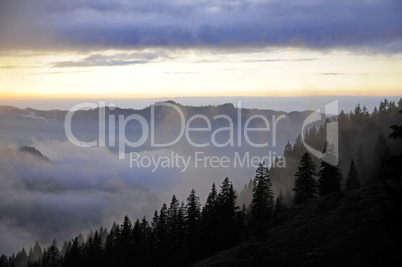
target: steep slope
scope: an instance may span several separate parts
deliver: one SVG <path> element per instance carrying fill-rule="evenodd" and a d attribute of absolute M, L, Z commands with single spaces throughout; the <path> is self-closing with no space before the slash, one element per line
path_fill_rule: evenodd
<path fill-rule="evenodd" d="M 34 147 L 28 146 L 23 146 L 18 149 L 18 150 L 23 153 L 27 153 L 32 155 L 42 160 L 47 162 L 51 162 L 48 157 L 47 157 L 44 155 L 38 150 Z"/>
<path fill-rule="evenodd" d="M 392 266 L 401 260 L 401 250 L 396 247 L 401 242 L 402 232 L 401 224 L 402 212 L 401 204 L 402 194 L 402 185 L 391 185 L 383 183 L 345 193 L 338 193 L 329 195 L 323 198 L 315 198 L 304 205 L 298 207 L 292 211 L 291 219 L 279 226 L 272 228 L 263 239 L 246 241 L 231 249 L 227 250 L 194 265 L 195 267 L 218 266 L 335 266 L 358 264 L 362 266 L 372 266 L 381 264 L 383 266 Z"/>

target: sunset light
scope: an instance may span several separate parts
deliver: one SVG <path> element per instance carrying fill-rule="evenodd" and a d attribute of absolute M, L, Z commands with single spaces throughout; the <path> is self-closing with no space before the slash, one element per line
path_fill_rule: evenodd
<path fill-rule="evenodd" d="M 402 187 L 402 0 L 0 0 L 0 267 L 154 267 L 355 266 L 400 266 L 402 261 L 401 239 Z"/>

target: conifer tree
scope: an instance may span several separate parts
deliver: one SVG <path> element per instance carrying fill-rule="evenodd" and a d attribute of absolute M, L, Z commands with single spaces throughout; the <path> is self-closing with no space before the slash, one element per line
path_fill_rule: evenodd
<path fill-rule="evenodd" d="M 356 161 L 358 166 L 359 166 L 360 170 L 359 168 L 360 171 L 364 165 L 365 167 L 364 154 L 363 149 L 361 144 L 359 144 L 357 155 L 357 161 Z"/>
<path fill-rule="evenodd" d="M 28 263 L 28 256 L 25 250 L 25 248 L 22 248 L 22 250 L 18 252 L 16 256 L 15 257 L 13 262 L 16 267 L 25 267 Z"/>
<path fill-rule="evenodd" d="M 274 224 L 277 225 L 281 223 L 287 218 L 288 208 L 285 202 L 285 198 L 282 192 L 283 191 L 280 191 L 278 197 L 276 198 L 274 212 L 273 214 Z"/>
<path fill-rule="evenodd" d="M 116 253 L 118 250 L 118 248 L 115 241 L 116 239 L 115 234 L 115 230 L 112 226 L 112 228 L 109 233 L 109 234 L 106 239 L 105 246 L 105 264 L 108 266 L 116 265 Z M 79 244 L 79 242 L 77 239 L 77 244 Z"/>
<path fill-rule="evenodd" d="M 199 253 L 200 236 L 201 224 L 201 205 L 199 201 L 199 197 L 196 196 L 196 192 L 193 188 L 187 199 L 186 212 L 186 226 L 187 231 L 186 236 L 186 245 L 189 255 L 189 259 L 197 259 L 197 253 Z"/>
<path fill-rule="evenodd" d="M 170 205 L 167 212 L 168 213 L 167 224 L 167 232 L 170 246 L 169 247 L 169 252 L 170 262 L 174 263 L 175 259 L 179 257 L 178 256 L 182 249 L 183 241 L 181 238 L 180 231 L 182 231 L 183 225 L 183 218 L 181 218 L 183 215 L 180 210 L 180 205 L 175 195 L 173 195 Z"/>
<path fill-rule="evenodd" d="M 150 255 L 152 248 L 152 236 L 151 234 L 152 230 L 148 222 L 144 216 L 140 223 L 141 235 L 142 236 L 138 239 L 134 240 L 140 249 L 137 254 L 140 255 L 138 263 L 139 266 L 146 266 L 147 264 L 150 260 Z"/>
<path fill-rule="evenodd" d="M 289 141 L 288 141 L 285 147 L 284 152 L 284 157 L 286 157 L 290 155 L 292 151 L 292 147 Z"/>
<path fill-rule="evenodd" d="M 376 119 L 378 115 L 378 111 L 377 107 L 374 107 L 372 114 L 372 116 L 375 120 Z"/>
<path fill-rule="evenodd" d="M 218 231 L 218 237 L 220 245 L 220 249 L 226 248 L 234 244 L 234 243 L 237 238 L 235 231 L 236 215 L 238 208 L 236 204 L 237 195 L 233 187 L 233 184 L 229 180 L 227 176 L 222 183 L 217 199 L 218 209 L 218 219 L 217 223 Z"/>
<path fill-rule="evenodd" d="M 239 232 L 239 237 L 242 238 L 246 232 L 247 220 L 247 209 L 245 204 L 243 204 L 241 208 L 241 209 L 238 210 L 236 216 L 236 230 L 238 234 Z"/>
<path fill-rule="evenodd" d="M 388 137 L 395 140 L 398 139 L 402 139 L 402 124 L 400 125 L 395 125 L 397 124 L 390 126 L 392 132 Z M 402 104 L 402 97 L 398 104 L 400 107 Z M 398 111 L 402 114 L 402 110 Z"/>
<path fill-rule="evenodd" d="M 66 266 L 75 266 L 79 267 L 84 265 L 82 259 L 82 254 L 83 252 L 81 246 L 80 246 L 78 238 L 76 237 L 72 242 L 70 241 L 67 249 L 65 257 L 63 259 L 63 265 Z"/>
<path fill-rule="evenodd" d="M 316 169 L 315 165 L 310 156 L 309 153 L 306 152 L 302 157 L 300 161 L 300 165 L 295 175 L 296 179 L 295 180 L 295 185 L 293 189 L 295 193 L 294 198 L 294 203 L 296 204 L 301 203 L 310 198 L 314 197 L 317 191 L 317 186 L 315 178 L 316 174 Z"/>
<path fill-rule="evenodd" d="M 40 260 L 40 259 L 42 256 L 42 251 L 41 246 L 40 246 L 38 241 L 36 241 L 32 251 L 32 258 L 29 259 L 32 261 L 36 261 Z"/>
<path fill-rule="evenodd" d="M 128 216 L 126 215 L 125 215 L 123 223 L 121 226 L 121 242 L 124 246 L 125 245 L 130 242 L 130 240 L 132 229 L 132 224 Z"/>
<path fill-rule="evenodd" d="M 301 135 L 299 134 L 297 137 L 293 147 L 293 152 L 294 150 L 296 154 L 301 155 L 304 151 L 304 147 Z"/>
<path fill-rule="evenodd" d="M 1 267 L 5 267 L 8 266 L 8 262 L 7 255 L 6 257 L 3 253 L 0 258 L 0 265 Z"/>
<path fill-rule="evenodd" d="M 43 256 L 43 260 L 42 263 L 43 267 L 57 267 L 61 266 L 61 260 L 59 251 L 56 240 L 54 239 L 51 246 L 47 249 Z"/>
<path fill-rule="evenodd" d="M 78 237 L 77 235 L 78 241 L 78 243 L 81 247 L 85 242 L 84 238 L 82 234 L 83 233 L 79 233 Z"/>
<path fill-rule="evenodd" d="M 66 241 L 64 241 L 62 248 L 60 252 L 61 257 L 64 257 L 67 249 L 68 247 L 68 242 Z"/>
<path fill-rule="evenodd" d="M 386 138 L 384 136 L 382 133 L 380 133 L 377 138 L 377 141 L 375 147 L 375 153 L 378 158 L 380 158 L 389 155 L 389 149 Z"/>
<path fill-rule="evenodd" d="M 169 247 L 168 231 L 168 227 L 167 223 L 168 221 L 167 206 L 164 202 L 160 211 L 154 228 L 153 227 L 154 233 L 154 246 L 155 252 L 157 257 L 154 257 L 154 260 L 156 260 L 155 264 L 158 265 L 163 265 L 164 261 L 166 264 L 166 259 L 168 259 Z"/>
<path fill-rule="evenodd" d="M 323 153 L 324 155 L 321 162 L 320 170 L 318 176 L 319 176 L 318 180 L 319 194 L 323 196 L 333 192 L 337 192 L 341 191 L 341 185 L 342 175 L 337 157 L 337 153 L 333 144 L 325 143 Z"/>
<path fill-rule="evenodd" d="M 347 191 L 348 191 L 360 188 L 360 184 L 357 170 L 353 159 L 352 158 L 350 165 L 349 170 L 348 172 L 345 186 Z"/>
<path fill-rule="evenodd" d="M 256 171 L 256 175 L 253 181 L 253 196 L 251 204 L 251 220 L 253 224 L 258 223 L 265 223 L 271 218 L 274 206 L 274 198 L 272 188 L 271 190 L 272 184 L 269 175 L 268 167 L 264 166 L 264 163 L 260 163 Z"/>
<path fill-rule="evenodd" d="M 102 262 L 102 252 L 103 254 L 101 239 L 97 230 L 93 235 L 89 235 L 88 239 L 83 249 L 83 261 L 85 266 L 93 265 L 95 266 L 99 266 Z M 126 259 L 124 256 L 120 257 L 122 261 Z M 124 249 L 124 246 L 121 247 Z"/>
<path fill-rule="evenodd" d="M 213 183 L 212 186 L 211 191 L 208 196 L 205 204 L 202 210 L 202 225 L 201 223 L 202 229 L 202 247 L 204 256 L 209 256 L 218 251 L 218 246 L 217 242 L 210 242 L 215 239 L 218 234 L 218 230 L 217 226 L 218 222 L 218 200 L 217 202 L 218 195 L 215 183 Z"/>

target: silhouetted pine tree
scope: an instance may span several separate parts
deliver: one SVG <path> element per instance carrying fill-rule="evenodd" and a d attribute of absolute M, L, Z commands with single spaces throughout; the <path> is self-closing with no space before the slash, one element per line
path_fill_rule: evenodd
<path fill-rule="evenodd" d="M 63 259 L 63 266 L 78 266 L 76 267 L 84 266 L 83 260 L 83 256 L 82 254 L 83 252 L 78 240 L 77 236 L 73 241 L 73 242 L 70 241 L 64 258 Z"/>
<path fill-rule="evenodd" d="M 247 223 L 247 209 L 245 204 L 243 204 L 241 209 L 238 210 L 236 214 L 236 232 L 237 232 L 240 239 L 244 239 L 245 238 Z"/>
<path fill-rule="evenodd" d="M 284 222 L 288 217 L 288 208 L 285 202 L 285 198 L 282 192 L 283 191 L 280 191 L 278 197 L 276 198 L 274 211 L 273 216 L 274 225 L 277 225 Z"/>
<path fill-rule="evenodd" d="M 375 153 L 378 158 L 380 158 L 389 155 L 389 149 L 386 138 L 384 136 L 382 133 L 380 133 L 377 138 L 377 141 L 375 147 Z"/>
<path fill-rule="evenodd" d="M 202 248 L 204 256 L 210 256 L 218 251 L 218 242 L 212 242 L 210 241 L 215 239 L 218 234 L 218 230 L 217 226 L 218 222 L 218 200 L 217 202 L 218 195 L 215 183 L 213 183 L 212 186 L 211 191 L 208 196 L 205 205 L 202 209 Z"/>
<path fill-rule="evenodd" d="M 186 238 L 185 242 L 188 255 L 185 257 L 192 260 L 195 260 L 199 258 L 200 244 L 201 238 L 200 234 L 201 228 L 201 205 L 194 189 L 193 188 L 187 199 L 186 210 Z"/>
<path fill-rule="evenodd" d="M 293 189 L 295 193 L 294 198 L 294 203 L 296 204 L 301 203 L 310 198 L 314 197 L 317 191 L 317 184 L 315 179 L 316 173 L 316 167 L 309 154 L 306 152 L 302 157 L 300 161 L 300 166 L 299 164 L 298 170 L 295 175 L 296 179 L 295 180 L 295 185 Z"/>
<path fill-rule="evenodd" d="M 0 258 L 0 267 L 7 267 L 8 265 L 8 260 L 7 255 L 6 257 L 3 253 Z"/>
<path fill-rule="evenodd" d="M 117 264 L 117 256 L 116 256 L 118 249 L 116 240 L 115 231 L 116 227 L 114 228 L 112 227 L 106 239 L 104 252 L 105 258 L 105 265 L 108 266 L 113 266 Z M 79 244 L 79 242 L 77 239 L 77 243 Z"/>
<path fill-rule="evenodd" d="M 36 261 L 40 260 L 40 259 L 42 256 L 42 251 L 41 247 L 38 242 L 39 241 L 36 241 L 34 246 L 32 250 L 32 253 L 29 254 L 29 261 L 33 262 Z"/>
<path fill-rule="evenodd" d="M 182 250 L 183 242 L 180 231 L 183 231 L 183 226 L 184 220 L 183 218 L 184 214 L 180 210 L 180 205 L 175 195 L 173 195 L 170 205 L 167 211 L 167 232 L 169 245 L 168 247 L 169 251 L 168 255 L 170 259 L 167 259 L 170 264 L 174 264 Z"/>
<path fill-rule="evenodd" d="M 396 155 L 386 155 L 381 158 L 381 173 L 380 177 L 384 180 L 392 180 L 400 182 L 402 178 L 402 168 L 401 164 L 402 160 L 402 125 L 397 125 L 395 124 L 389 127 L 393 132 L 387 137 L 394 140 L 393 146 L 396 151 Z M 402 106 L 402 97 L 398 103 L 398 107 L 401 108 Z M 400 110 L 399 113 L 402 114 L 402 110 Z"/>
<path fill-rule="evenodd" d="M 278 196 L 276 199 L 275 203 L 274 214 L 273 213 L 275 219 L 281 218 L 283 214 L 284 214 L 287 209 L 287 207 L 284 201 L 284 196 L 282 192 L 283 191 L 280 191 Z"/>
<path fill-rule="evenodd" d="M 363 173 L 362 172 L 365 168 L 365 161 L 363 149 L 361 144 L 359 144 L 357 155 L 356 163 L 357 163 L 358 168 L 357 168 L 359 173 Z"/>
<path fill-rule="evenodd" d="M 297 137 L 293 146 L 293 151 L 297 156 L 301 156 L 304 152 L 305 150 L 302 139 L 301 135 L 299 134 Z"/>
<path fill-rule="evenodd" d="M 357 170 L 353 159 L 352 158 L 350 165 L 346 181 L 345 188 L 348 191 L 356 189 L 358 189 L 360 186 L 359 178 Z"/>
<path fill-rule="evenodd" d="M 292 147 L 289 141 L 288 141 L 285 147 L 284 152 L 284 157 L 285 157 L 289 156 L 292 152 Z"/>
<path fill-rule="evenodd" d="M 319 194 L 323 196 L 333 192 L 337 192 L 341 191 L 341 186 L 342 174 L 339 165 L 336 152 L 334 146 L 335 145 L 325 143 L 323 153 L 324 155 L 321 161 L 320 170 L 318 176 L 319 176 L 318 180 Z"/>
<path fill-rule="evenodd" d="M 217 223 L 218 231 L 218 242 L 220 245 L 220 249 L 223 249 L 229 247 L 234 244 L 238 236 L 235 230 L 236 214 L 238 207 L 236 204 L 237 195 L 234 189 L 232 184 L 227 177 L 226 177 L 222 183 L 217 199 L 218 207 L 218 219 Z"/>
<path fill-rule="evenodd" d="M 156 222 L 154 222 L 153 231 L 154 253 L 152 260 L 154 261 L 154 265 L 157 266 L 166 265 L 166 260 L 169 259 L 169 248 L 168 227 L 167 223 L 168 223 L 167 205 L 164 203 L 159 213 L 159 217 L 155 212 L 156 218 Z"/>
<path fill-rule="evenodd" d="M 142 220 L 141 221 L 141 225 L 142 236 L 140 240 L 138 240 L 138 246 L 142 247 L 138 254 L 141 253 L 141 258 L 142 258 L 144 262 L 144 266 L 146 266 L 149 261 L 150 263 L 150 253 L 152 250 L 152 230 L 148 222 L 144 216 Z"/>
<path fill-rule="evenodd" d="M 27 266 L 28 262 L 28 256 L 25 250 L 25 248 L 21 248 L 23 249 L 17 253 L 13 262 L 15 266 L 16 267 L 23 267 Z"/>
<path fill-rule="evenodd" d="M 390 129 L 393 131 L 391 132 L 393 133 L 389 134 L 389 138 L 396 140 L 398 139 L 402 139 L 402 124 L 400 125 L 395 125 L 397 124 L 390 126 Z M 401 99 L 398 104 L 398 105 L 402 105 L 402 97 Z M 398 112 L 402 114 L 402 110 L 401 110 Z"/>
<path fill-rule="evenodd" d="M 141 243 L 143 243 L 143 233 L 142 229 L 141 224 L 138 218 L 137 218 L 134 224 L 132 232 L 132 236 L 133 246 L 132 253 L 137 265 L 139 266 L 143 266 L 145 264 L 144 261 L 142 248 Z"/>
<path fill-rule="evenodd" d="M 264 163 L 260 163 L 256 171 L 256 175 L 253 181 L 253 196 L 251 204 L 251 218 L 250 227 L 257 227 L 257 234 L 262 234 L 261 231 L 264 231 L 266 223 L 271 219 L 274 207 L 274 197 L 273 192 L 271 188 L 272 184 L 270 180 L 268 167 L 264 166 Z"/>
<path fill-rule="evenodd" d="M 58 247 L 57 248 L 57 243 L 55 239 L 54 239 L 51 246 L 43 253 L 42 267 L 57 267 L 61 266 L 61 260 Z"/>
<path fill-rule="evenodd" d="M 186 246 L 185 244 L 187 232 L 187 227 L 186 220 L 187 212 L 186 207 L 183 201 L 180 204 L 178 211 L 178 215 L 177 230 L 178 234 L 177 239 L 177 243 L 180 244 L 180 248 L 177 255 L 176 264 L 177 266 L 182 265 L 182 264 L 185 260 L 185 252 Z M 199 250 L 197 254 L 200 254 Z"/>
<path fill-rule="evenodd" d="M 103 249 L 101 237 L 98 231 L 95 231 L 94 237 L 93 240 L 92 245 L 90 248 L 90 255 L 92 255 L 88 257 L 90 260 L 90 265 L 99 266 L 101 266 L 103 262 Z"/>

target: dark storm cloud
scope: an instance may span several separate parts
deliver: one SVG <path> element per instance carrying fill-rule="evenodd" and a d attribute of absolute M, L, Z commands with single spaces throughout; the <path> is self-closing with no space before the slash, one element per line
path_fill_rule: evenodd
<path fill-rule="evenodd" d="M 124 1 L 112 0 L 97 1 L 93 0 L 81 1 L 49 1 L 45 0 L 33 1 L 18 1 L 2 1 L 0 11 L 0 30 L 3 35 L 0 42 L 0 47 L 4 49 L 55 49 L 86 50 L 153 46 L 186 47 L 203 46 L 226 47 L 253 46 L 286 46 L 307 47 L 319 49 L 330 48 L 343 48 L 364 50 L 373 49 L 382 52 L 402 52 L 402 2 L 397 0 L 375 0 L 337 1 L 321 0 L 299 1 L 275 1 L 243 0 L 205 1 L 175 0 L 170 1 L 154 0 Z"/>

